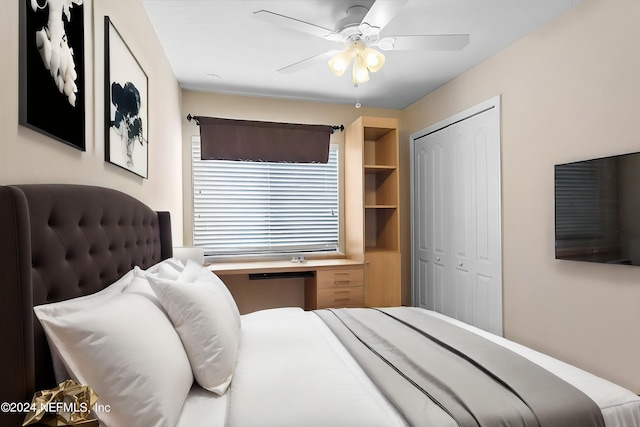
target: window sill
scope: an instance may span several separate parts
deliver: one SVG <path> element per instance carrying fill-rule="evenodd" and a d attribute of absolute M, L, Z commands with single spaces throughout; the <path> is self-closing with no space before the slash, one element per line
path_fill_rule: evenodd
<path fill-rule="evenodd" d="M 319 252 L 298 252 L 275 254 L 268 254 L 219 256 L 205 255 L 205 264 L 234 263 L 270 262 L 275 261 L 288 261 L 296 257 L 302 257 L 306 260 L 342 259 L 348 258 L 343 252 L 333 251 L 321 251 Z"/>
<path fill-rule="evenodd" d="M 295 263 L 289 260 L 270 260 L 243 262 L 215 262 L 207 264 L 207 268 L 219 275 L 233 275 L 259 273 L 269 273 L 286 272 L 305 271 L 322 269 L 335 267 L 356 266 L 363 266 L 362 262 L 344 258 L 333 258 L 331 259 L 309 259 L 304 262 L 299 263 Z"/>

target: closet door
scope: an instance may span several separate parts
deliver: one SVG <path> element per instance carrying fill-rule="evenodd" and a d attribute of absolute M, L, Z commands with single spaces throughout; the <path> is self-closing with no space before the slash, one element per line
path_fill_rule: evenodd
<path fill-rule="evenodd" d="M 502 334 L 502 303 L 500 249 L 501 244 L 500 221 L 499 177 L 500 163 L 499 115 L 496 109 L 492 109 L 463 120 L 447 129 L 454 148 L 452 169 L 453 173 L 452 209 L 451 214 L 453 220 L 452 235 L 452 261 L 454 267 L 455 309 L 457 318 L 491 332 Z"/>
<path fill-rule="evenodd" d="M 414 161 L 418 176 L 415 182 L 415 203 L 418 207 L 419 214 L 415 216 L 417 253 L 414 271 L 418 284 L 418 306 L 452 315 L 455 308 L 452 297 L 454 292 L 451 281 L 450 237 L 451 227 L 450 209 L 448 205 L 451 191 L 452 176 L 450 166 L 452 159 L 452 145 L 446 143 L 446 132 L 429 135 L 416 143 Z"/>
<path fill-rule="evenodd" d="M 501 229 L 500 224 L 500 122 L 499 99 L 496 98 L 412 135 L 413 168 L 412 173 L 413 280 L 415 305 L 434 310 L 497 334 L 502 335 Z"/>

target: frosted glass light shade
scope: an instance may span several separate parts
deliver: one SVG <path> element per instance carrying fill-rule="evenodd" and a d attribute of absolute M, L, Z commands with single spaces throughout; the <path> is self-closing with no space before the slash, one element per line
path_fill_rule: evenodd
<path fill-rule="evenodd" d="M 351 61 L 351 52 L 346 49 L 335 55 L 328 61 L 328 65 L 331 71 L 338 77 L 343 75 L 348 68 Z"/>
<path fill-rule="evenodd" d="M 357 85 L 369 81 L 369 75 L 364 58 L 359 52 L 355 58 L 352 73 L 352 79 L 353 83 Z"/>
<path fill-rule="evenodd" d="M 367 69 L 371 72 L 376 72 L 382 68 L 385 62 L 385 58 L 383 54 L 371 48 L 365 48 L 361 54 L 364 58 L 366 65 Z"/>

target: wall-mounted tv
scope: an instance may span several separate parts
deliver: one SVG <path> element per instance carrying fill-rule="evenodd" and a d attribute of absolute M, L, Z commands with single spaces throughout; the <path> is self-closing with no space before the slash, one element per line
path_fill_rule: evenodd
<path fill-rule="evenodd" d="M 555 165 L 555 251 L 557 259 L 616 264 L 640 265 L 640 153 L 626 154 Z"/>

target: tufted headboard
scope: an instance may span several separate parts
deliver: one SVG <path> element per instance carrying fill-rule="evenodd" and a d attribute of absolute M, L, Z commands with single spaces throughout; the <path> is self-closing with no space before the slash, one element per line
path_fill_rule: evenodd
<path fill-rule="evenodd" d="M 92 186 L 57 184 L 31 184 L 0 187 L 0 340 L 0 402 L 15 402 L 30 401 L 34 391 L 55 386 L 52 363 L 46 337 L 31 308 L 36 305 L 64 300 L 97 292 L 115 281 L 137 265 L 144 269 L 172 255 L 171 226 L 169 212 L 156 212 L 131 196 L 115 190 Z M 19 425 L 25 414 L 0 414 L 0 425 Z"/>

